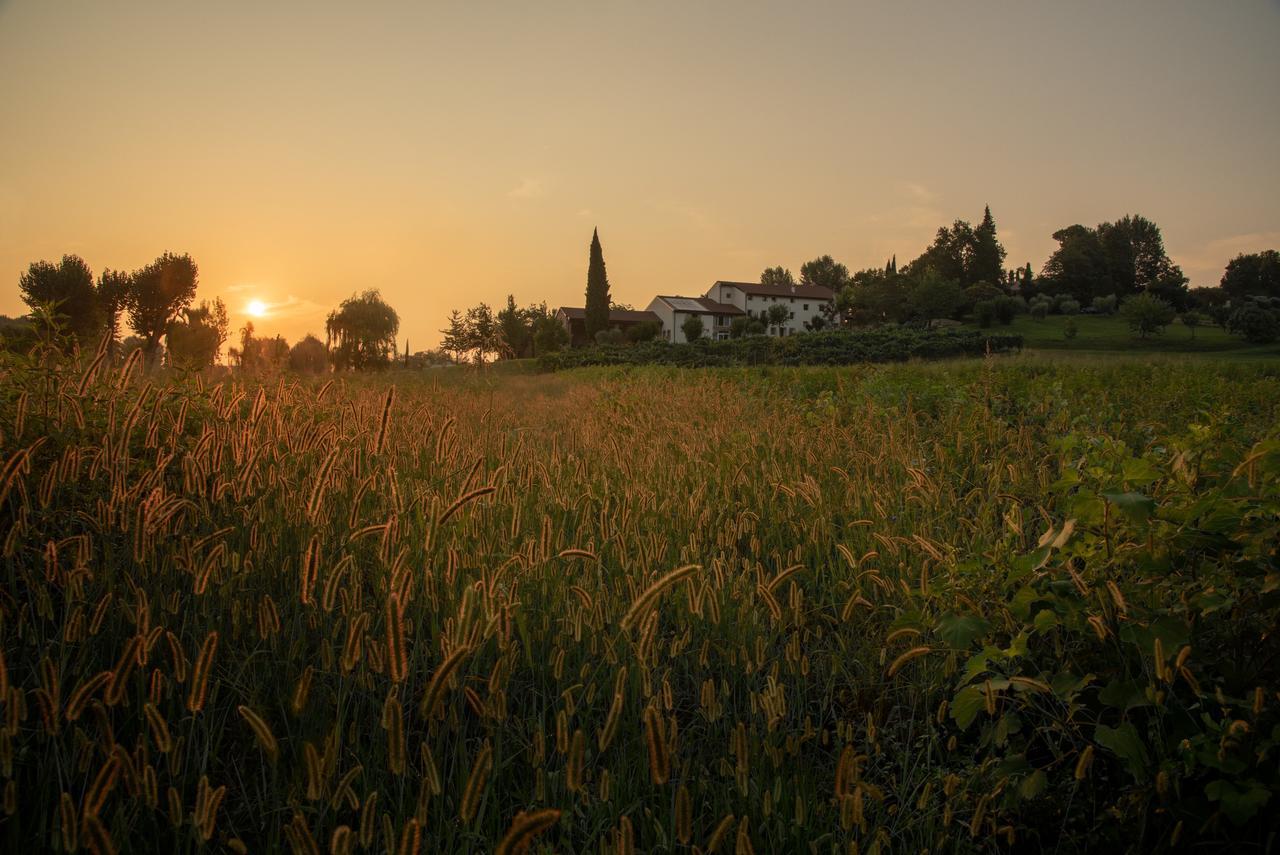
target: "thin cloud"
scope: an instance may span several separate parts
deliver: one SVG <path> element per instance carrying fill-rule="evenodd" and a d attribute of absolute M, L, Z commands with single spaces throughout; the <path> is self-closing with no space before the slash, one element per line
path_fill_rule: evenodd
<path fill-rule="evenodd" d="M 541 177 L 526 177 L 514 188 L 507 193 L 508 197 L 514 199 L 522 199 L 537 198 L 546 195 L 547 189 L 547 182 Z"/>

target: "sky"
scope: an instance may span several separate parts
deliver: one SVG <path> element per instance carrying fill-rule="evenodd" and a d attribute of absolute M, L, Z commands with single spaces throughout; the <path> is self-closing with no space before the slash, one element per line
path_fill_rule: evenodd
<path fill-rule="evenodd" d="M 701 294 L 716 280 L 755 280 L 767 265 L 792 268 L 827 252 L 854 270 L 917 256 L 939 226 L 960 218 L 976 222 L 990 204 L 1011 265 L 1042 266 L 1057 228 L 1140 213 L 1161 225 L 1169 252 L 1196 286 L 1216 284 L 1231 256 L 1280 246 L 1280 0 L 1117 2 L 704 2 L 240 2 L 0 0 L 0 314 L 22 314 L 17 279 L 32 261 L 76 253 L 95 269 L 137 269 L 165 251 L 190 253 L 200 267 L 199 298 L 222 297 L 238 330 L 251 300 L 266 304 L 259 333 L 322 336 L 326 313 L 351 294 L 375 287 L 396 308 L 413 351 L 436 345 L 448 313 L 481 302 L 582 306 L 592 229 L 599 227 L 614 300 L 642 308 L 654 294 Z"/>

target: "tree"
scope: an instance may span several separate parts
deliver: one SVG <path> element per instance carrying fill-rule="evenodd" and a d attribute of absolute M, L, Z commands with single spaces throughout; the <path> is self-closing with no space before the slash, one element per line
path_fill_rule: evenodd
<path fill-rule="evenodd" d="M 848 268 L 843 264 L 837 262 L 829 255 L 824 255 L 807 262 L 801 266 L 801 283 L 805 285 L 824 287 L 836 292 L 848 284 L 850 276 Z"/>
<path fill-rule="evenodd" d="M 910 293 L 910 304 L 912 312 L 918 317 L 925 320 L 931 320 L 953 317 L 965 303 L 965 294 L 956 280 L 946 278 L 936 271 L 929 269 L 924 272 Z"/>
<path fill-rule="evenodd" d="M 442 335 L 441 349 L 453 355 L 455 362 L 461 362 L 463 354 L 469 349 L 469 333 L 466 327 L 466 320 L 460 311 L 455 309 L 450 314 L 447 328 L 440 331 Z"/>
<path fill-rule="evenodd" d="M 1174 308 L 1166 301 L 1147 293 L 1142 293 L 1131 297 L 1121 305 L 1119 313 L 1126 321 L 1131 329 L 1144 339 L 1151 333 L 1160 333 L 1164 327 L 1173 321 L 1176 315 Z"/>
<path fill-rule="evenodd" d="M 609 325 L 610 302 L 609 285 L 601 246 L 598 236 L 598 230 L 593 230 L 593 237 L 590 247 L 589 264 L 585 303 L 585 332 L 588 337 L 594 339 L 596 332 L 607 329 Z"/>
<path fill-rule="evenodd" d="M 532 355 L 532 332 L 529 324 L 527 311 L 517 308 L 513 295 L 509 295 L 506 307 L 497 313 L 496 320 L 501 347 L 501 356 L 505 358 L 524 358 Z"/>
<path fill-rule="evenodd" d="M 153 365 L 160 340 L 170 325 L 194 298 L 198 283 L 198 267 L 189 255 L 176 255 L 166 252 L 149 265 L 131 275 L 124 303 L 128 310 L 131 327 L 144 339 L 144 352 Z"/>
<path fill-rule="evenodd" d="M 126 306 L 128 296 L 132 287 L 132 275 L 124 272 L 104 269 L 100 275 L 97 287 L 97 296 L 104 323 L 104 334 L 108 336 L 110 349 L 115 351 L 119 338 L 119 314 Z"/>
<path fill-rule="evenodd" d="M 290 349 L 288 363 L 291 370 L 300 373 L 315 374 L 322 373 L 327 369 L 328 357 L 324 344 L 314 335 L 308 334 Z"/>
<path fill-rule="evenodd" d="M 534 311 L 532 322 L 532 336 L 535 355 L 540 355 L 558 352 L 568 346 L 570 342 L 570 334 L 562 322 L 548 311 L 544 303 Z"/>
<path fill-rule="evenodd" d="M 1001 281 L 1006 250 L 998 240 L 996 228 L 989 206 L 985 206 L 983 220 L 973 232 L 973 245 L 968 268 L 966 272 L 968 279 L 966 284 L 971 285 L 975 283 L 996 283 Z"/>
<path fill-rule="evenodd" d="M 691 315 L 682 323 L 681 328 L 687 341 L 691 342 L 699 340 L 702 336 L 704 331 L 703 322 L 698 315 Z"/>
<path fill-rule="evenodd" d="M 1190 331 L 1192 340 L 1195 340 L 1196 334 L 1196 329 L 1208 322 L 1208 318 L 1204 315 L 1197 311 L 1193 310 L 1183 313 L 1179 318 L 1182 324 Z"/>
<path fill-rule="evenodd" d="M 847 286 L 838 293 L 832 305 L 832 316 L 828 319 L 835 325 L 882 323 L 898 319 L 905 311 L 904 276 L 872 268 L 855 273 Z"/>
<path fill-rule="evenodd" d="M 1240 306 L 1232 311 L 1228 324 L 1229 330 L 1234 334 L 1240 335 L 1253 344 L 1265 344 L 1273 342 L 1280 336 L 1280 301 L 1266 297 L 1250 297 L 1242 300 Z"/>
<path fill-rule="evenodd" d="M 918 281 L 929 269 L 933 269 L 943 280 L 948 280 L 964 285 L 973 283 L 970 277 L 975 241 L 974 229 L 967 221 L 956 220 L 950 228 L 942 227 L 938 229 L 933 243 L 903 271 Z"/>
<path fill-rule="evenodd" d="M 33 262 L 20 278 L 19 285 L 23 301 L 33 309 L 45 305 L 51 305 L 61 324 L 84 346 L 102 330 L 104 320 L 94 286 L 92 273 L 85 261 L 78 256 L 68 254 L 56 265 L 46 261 Z"/>
<path fill-rule="evenodd" d="M 1097 234 L 1105 250 L 1110 278 L 1116 293 L 1122 296 L 1142 291 L 1149 292 L 1179 307 L 1187 305 L 1186 278 L 1179 267 L 1173 264 L 1164 247 L 1161 231 L 1155 223 L 1139 215 L 1127 215 L 1116 222 L 1099 224 Z"/>
<path fill-rule="evenodd" d="M 1095 230 L 1076 224 L 1057 231 L 1052 236 L 1060 245 L 1046 262 L 1040 275 L 1040 290 L 1066 291 L 1081 304 L 1088 304 L 1097 296 L 1105 296 L 1115 293 L 1116 289 L 1111 277 L 1111 266 L 1106 249 Z"/>
<path fill-rule="evenodd" d="M 765 312 L 765 320 L 769 326 L 778 328 L 780 333 L 789 319 L 790 314 L 790 310 L 786 304 L 775 303 L 769 306 Z"/>
<path fill-rule="evenodd" d="M 767 286 L 791 288 L 795 286 L 795 280 L 790 270 L 780 266 L 765 269 L 762 273 L 760 279 L 761 284 Z"/>
<path fill-rule="evenodd" d="M 382 299 L 378 290 L 368 290 L 343 301 L 338 308 L 329 314 L 326 321 L 327 347 L 338 370 L 348 368 L 357 370 L 386 366 L 393 351 L 399 326 L 398 314 Z"/>
<path fill-rule="evenodd" d="M 1238 300 L 1248 296 L 1259 296 L 1280 297 L 1280 251 L 1268 250 L 1251 254 L 1240 254 L 1228 263 L 1220 283 L 1221 287 L 1231 299 Z"/>
<path fill-rule="evenodd" d="M 179 319 L 171 322 L 166 332 L 170 360 L 172 364 L 197 369 L 211 366 L 217 362 L 228 334 L 228 318 L 225 306 L 219 297 L 211 303 L 204 301 L 197 307 L 184 309 Z"/>
<path fill-rule="evenodd" d="M 468 349 L 473 351 L 476 364 L 483 364 L 489 354 L 498 354 L 503 346 L 499 327 L 491 308 L 483 302 L 467 310 L 465 321 Z"/>
<path fill-rule="evenodd" d="M 636 343 L 648 342 L 654 340 L 661 331 L 661 324 L 657 321 L 644 321 L 633 325 L 626 330 L 626 337 L 629 342 Z"/>

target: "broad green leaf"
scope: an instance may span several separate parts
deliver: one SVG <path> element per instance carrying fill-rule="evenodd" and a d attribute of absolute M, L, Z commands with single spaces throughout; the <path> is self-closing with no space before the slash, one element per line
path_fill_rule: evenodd
<path fill-rule="evenodd" d="M 1097 743 L 1123 760 L 1133 777 L 1138 780 L 1145 780 L 1150 761 L 1147 750 L 1132 723 L 1125 722 L 1115 729 L 1102 724 L 1096 728 L 1094 738 Z"/>
<path fill-rule="evenodd" d="M 1108 706 L 1124 711 L 1134 708 L 1149 705 L 1145 690 L 1147 684 L 1134 680 L 1113 680 L 1100 690 L 1098 697 L 1100 701 Z"/>
<path fill-rule="evenodd" d="M 1251 779 L 1237 783 L 1221 779 L 1208 783 L 1205 789 L 1206 794 L 1210 800 L 1218 802 L 1222 811 L 1235 826 L 1242 826 L 1249 822 L 1261 807 L 1268 802 L 1271 794 L 1266 788 L 1257 781 Z"/>
<path fill-rule="evenodd" d="M 982 618 L 975 616 L 961 616 L 949 613 L 940 619 L 935 631 L 951 648 L 961 650 L 969 648 L 974 641 L 987 633 L 991 626 L 989 622 Z"/>
<path fill-rule="evenodd" d="M 1036 771 L 1024 778 L 1019 787 L 1019 794 L 1023 800 L 1031 800 L 1042 794 L 1047 787 L 1048 781 L 1046 774 L 1041 770 Z"/>
<path fill-rule="evenodd" d="M 967 730 L 984 707 L 985 702 L 983 690 L 975 685 L 963 689 L 955 695 L 950 705 L 950 716 L 962 730 Z"/>

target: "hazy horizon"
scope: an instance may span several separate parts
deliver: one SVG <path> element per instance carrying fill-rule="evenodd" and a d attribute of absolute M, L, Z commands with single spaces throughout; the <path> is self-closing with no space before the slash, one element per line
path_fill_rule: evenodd
<path fill-rule="evenodd" d="M 199 299 L 224 298 L 237 330 L 252 299 L 273 308 L 254 324 L 267 335 L 323 334 L 324 314 L 352 292 L 377 287 L 401 317 L 400 343 L 433 347 L 449 311 L 482 301 L 582 305 L 592 228 L 599 228 L 614 299 L 642 308 L 655 293 L 702 293 L 714 279 L 751 280 L 767 265 L 791 267 L 826 252 L 854 269 L 914 258 L 940 226 L 993 209 L 1011 268 L 1029 261 L 1037 272 L 1054 246 L 1053 230 L 1140 213 L 1161 225 L 1170 255 L 1196 286 L 1214 285 L 1235 254 L 1280 247 L 1280 117 L 1274 94 L 1280 81 L 1280 3 L 907 4 L 647 4 L 642 7 L 556 4 L 507 10 L 401 3 L 184 6 L 0 1 L 0 113 L 9 118 L 0 145 L 0 314 L 24 312 L 16 282 L 31 261 L 78 253 L 95 269 L 141 267 L 165 250 L 190 253 L 201 268 Z"/>

